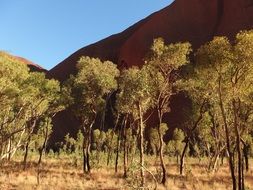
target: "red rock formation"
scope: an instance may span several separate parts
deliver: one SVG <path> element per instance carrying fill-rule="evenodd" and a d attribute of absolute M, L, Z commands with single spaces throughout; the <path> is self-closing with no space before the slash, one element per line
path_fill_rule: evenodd
<path fill-rule="evenodd" d="M 80 56 L 85 55 L 93 57 L 97 57 L 104 60 L 110 60 L 117 64 L 121 68 L 122 66 L 129 67 L 133 65 L 142 65 L 144 56 L 146 55 L 149 50 L 154 38 L 163 37 L 167 43 L 171 43 L 183 41 L 189 41 L 195 49 L 204 43 L 211 40 L 214 36 L 221 35 L 225 35 L 232 39 L 240 30 L 253 28 L 253 0 L 175 0 L 171 5 L 153 14 L 124 31 L 118 34 L 109 37 L 96 43 L 80 49 L 55 67 L 49 71 L 51 76 L 62 81 L 68 78 L 69 75 L 75 72 L 75 66 Z M 167 119 L 175 126 L 181 119 L 181 107 L 186 104 L 185 99 L 177 97 L 171 103 L 172 111 Z M 67 124 L 67 118 L 62 117 L 63 121 L 65 119 Z"/>
<path fill-rule="evenodd" d="M 3 51 L 0 51 L 0 55 L 1 53 L 6 56 L 7 56 L 11 59 L 13 59 L 25 64 L 30 68 L 30 71 L 45 72 L 46 74 L 47 70 L 46 70 L 40 66 L 22 57 L 17 56 L 13 55 L 10 54 Z"/>
<path fill-rule="evenodd" d="M 183 41 L 188 41 L 192 44 L 194 48 L 198 48 L 202 44 L 210 40 L 217 35 L 225 35 L 231 38 L 241 30 L 253 28 L 253 0 L 176 0 L 169 6 L 153 14 L 124 31 L 118 34 L 109 37 L 96 43 L 83 48 L 76 52 L 52 69 L 50 70 L 50 74 L 56 78 L 62 81 L 68 77 L 70 73 L 74 73 L 76 63 L 80 56 L 85 55 L 93 57 L 98 57 L 104 60 L 110 60 L 119 65 L 124 64 L 128 66 L 135 65 L 142 65 L 144 56 L 147 53 L 154 38 L 163 37 L 166 41 L 168 43 Z"/>

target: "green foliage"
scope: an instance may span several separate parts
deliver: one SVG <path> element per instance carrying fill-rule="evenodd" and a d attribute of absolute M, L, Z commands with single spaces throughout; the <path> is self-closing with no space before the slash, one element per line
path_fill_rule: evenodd
<path fill-rule="evenodd" d="M 195 56 L 196 62 L 192 69 L 193 73 L 189 78 L 180 81 L 178 86 L 185 90 L 194 104 L 198 108 L 202 121 L 201 128 L 199 128 L 199 135 L 202 146 L 210 157 L 209 169 L 215 169 L 217 162 L 217 158 L 224 152 L 223 147 L 225 147 L 229 157 L 229 165 L 234 189 L 238 186 L 241 190 L 243 175 L 243 153 L 246 158 L 249 154 L 249 150 L 248 145 L 245 141 L 249 135 L 248 131 L 251 126 L 250 112 L 252 112 L 253 76 L 253 31 L 242 31 L 236 35 L 236 40 L 232 43 L 225 37 L 216 37 L 210 42 L 200 47 Z M 203 117 L 203 102 L 206 102 L 205 108 L 211 118 Z M 236 175 L 235 164 L 237 164 L 238 175 Z M 211 150 L 213 153 L 213 160 L 210 154 Z"/>
<path fill-rule="evenodd" d="M 31 137 L 36 132 L 35 127 L 39 128 L 38 133 L 42 125 L 36 122 L 46 117 L 50 117 L 57 112 L 65 108 L 61 103 L 61 89 L 58 81 L 51 79 L 46 79 L 43 73 L 30 72 L 27 66 L 14 57 L 3 52 L 0 52 L 0 104 L 1 108 L 0 115 L 0 155 L 3 159 L 8 151 L 13 155 L 19 147 L 27 141 L 27 139 L 34 141 Z M 13 145 L 7 147 L 7 141 Z"/>
<path fill-rule="evenodd" d="M 253 64 L 252 66 L 253 58 L 253 31 L 242 31 L 236 37 L 235 44 L 231 44 L 226 37 L 216 37 L 210 42 L 202 46 L 196 53 L 196 64 L 193 69 L 193 74 L 188 79 L 178 82 L 178 86 L 187 92 L 194 102 L 194 106 L 198 105 L 205 99 L 208 101 L 209 109 L 221 116 L 221 111 L 215 107 L 219 107 L 220 102 L 219 89 L 221 93 L 221 101 L 223 102 L 229 124 L 232 125 L 233 121 L 232 106 L 233 101 L 237 102 L 239 107 L 239 101 L 240 103 L 240 108 L 238 108 L 242 114 L 241 117 L 243 117 L 243 113 L 245 109 L 249 110 L 252 103 L 252 98 L 253 88 L 252 84 L 253 80 Z"/>
<path fill-rule="evenodd" d="M 158 155 L 159 145 L 159 136 L 157 128 L 151 128 L 149 132 L 149 142 L 153 153 L 157 155 Z M 160 127 L 161 131 L 162 138 L 165 134 L 166 134 L 166 132 L 168 129 L 168 127 L 166 123 L 162 123 Z"/>
<path fill-rule="evenodd" d="M 180 129 L 176 128 L 173 132 L 173 136 L 171 140 L 167 143 L 166 148 L 166 154 L 171 155 L 169 156 L 174 156 L 178 157 L 181 153 L 184 146 L 184 142 L 183 141 L 185 138 L 184 132 Z"/>
<path fill-rule="evenodd" d="M 6 53 L 0 52 L 0 105 L 1 109 L 0 114 L 0 126 L 1 126 L 0 130 L 1 132 L 0 141 L 6 141 L 5 137 L 14 132 L 26 123 L 26 112 L 23 108 L 22 100 L 25 98 L 21 94 L 25 92 L 23 88 L 25 82 L 29 76 L 29 69 L 23 64 L 19 62 Z"/>
<path fill-rule="evenodd" d="M 82 151 L 82 145 L 84 136 L 83 135 L 81 131 L 80 129 L 77 134 L 77 138 L 71 137 L 69 133 L 65 136 L 64 140 L 65 142 L 64 141 L 63 151 L 64 151 L 69 154 L 81 155 Z"/>
<path fill-rule="evenodd" d="M 150 58 L 149 58 L 147 62 L 155 68 L 160 71 L 165 78 L 169 76 L 173 70 L 177 70 L 181 67 L 189 62 L 188 55 L 190 54 L 191 50 L 191 45 L 188 43 L 179 43 L 166 45 L 163 39 L 159 38 L 154 40 L 152 47 L 151 46 L 152 54 Z"/>
<path fill-rule="evenodd" d="M 108 151 L 114 151 L 116 149 L 117 145 L 117 138 L 118 138 L 116 133 L 111 129 L 109 129 L 105 134 L 105 145 Z"/>
<path fill-rule="evenodd" d="M 84 136 L 83 141 L 83 153 L 84 159 L 83 168 L 85 172 L 90 172 L 90 163 L 89 159 L 92 134 L 93 126 L 98 113 L 105 111 L 108 99 L 111 95 L 117 88 L 117 82 L 116 78 L 120 75 L 116 65 L 109 61 L 102 62 L 98 59 L 87 57 L 81 57 L 77 65 L 78 72 L 76 76 L 71 76 L 67 83 L 66 81 L 64 92 L 65 96 L 71 98 L 68 98 L 71 108 L 75 115 L 79 120 L 82 127 L 83 132 Z M 98 142 L 96 145 L 100 146 Z M 96 138 L 96 131 L 95 136 Z"/>
<path fill-rule="evenodd" d="M 158 109 L 159 117 L 162 118 L 162 115 L 170 111 L 169 106 L 170 98 L 173 94 L 173 85 L 177 78 L 175 74 L 183 66 L 189 63 L 188 57 L 191 51 L 191 45 L 188 43 L 184 43 L 168 44 L 167 46 L 162 38 L 157 38 L 159 39 L 155 39 L 151 48 L 151 54 L 146 60 L 145 66 L 146 70 L 148 70 L 154 93 L 154 100 L 156 105 L 156 109 Z"/>
<path fill-rule="evenodd" d="M 89 119 L 90 120 L 94 120 L 96 114 L 100 111 L 104 110 L 105 108 L 106 101 L 105 97 L 117 89 L 117 83 L 116 79 L 119 75 L 119 72 L 114 63 L 108 61 L 102 62 L 98 59 L 86 57 L 81 57 L 77 65 L 78 72 L 75 77 L 71 77 L 69 83 L 72 84 L 72 91 L 70 92 L 74 102 L 74 110 L 77 116 L 81 118 L 83 117 L 86 118 L 81 120 Z"/>
<path fill-rule="evenodd" d="M 52 123 L 52 119 L 49 117 L 44 117 L 39 123 L 38 128 L 36 132 L 37 133 L 32 134 L 32 141 L 34 141 L 34 149 L 38 151 L 40 149 L 41 149 L 45 140 L 47 137 L 46 142 L 50 136 L 52 132 L 52 127 L 53 127 Z"/>
<path fill-rule="evenodd" d="M 135 118 L 137 117 L 138 106 L 142 106 L 143 112 L 146 112 L 153 105 L 153 101 L 152 96 L 154 92 L 152 86 L 151 79 L 149 74 L 145 68 L 141 69 L 137 68 L 138 67 L 134 67 L 127 70 L 124 70 L 121 75 L 119 79 L 119 89 L 120 91 L 117 96 L 117 108 L 120 113 L 132 113 Z"/>
<path fill-rule="evenodd" d="M 27 145 L 35 152 L 44 148 L 48 138 L 52 131 L 51 117 L 69 105 L 81 123 L 82 127 L 75 138 L 66 134 L 63 154 L 72 160 L 74 164 L 78 166 L 78 160 L 81 154 L 92 159 L 91 165 L 98 168 L 105 164 L 107 156 L 107 163 L 118 150 L 119 161 L 127 157 L 128 165 L 128 182 L 133 186 L 139 187 L 143 185 L 139 176 L 140 164 L 146 167 L 143 154 L 144 146 L 144 133 L 146 117 L 149 110 L 156 109 L 160 120 L 154 127 L 149 129 L 148 133 L 149 145 L 157 156 L 160 149 L 162 156 L 163 145 L 160 141 L 159 134 L 163 137 L 168 129 L 166 124 L 162 123 L 163 115 L 170 111 L 170 99 L 177 91 L 182 91 L 191 99 L 192 107 L 185 112 L 189 119 L 183 124 L 188 130 L 175 129 L 171 140 L 167 144 L 165 148 L 166 155 L 180 157 L 184 145 L 188 145 L 200 156 L 209 155 L 215 168 L 215 156 L 223 154 L 228 138 L 234 155 L 234 163 L 238 162 L 236 132 L 238 127 L 242 153 L 253 154 L 253 116 L 252 112 L 253 88 L 253 31 L 243 31 L 236 36 L 236 40 L 232 43 L 225 37 L 216 37 L 210 42 L 200 47 L 195 56 L 196 63 L 188 66 L 191 49 L 190 43 L 165 44 L 164 40 L 160 38 L 154 40 L 150 56 L 146 58 L 145 65 L 141 68 L 134 67 L 122 71 L 121 76 L 116 66 L 111 62 L 88 57 L 81 57 L 77 65 L 77 75 L 72 77 L 61 87 L 58 81 L 51 79 L 47 79 L 43 73 L 29 72 L 27 66 L 8 54 L 0 52 L 0 159 L 11 158 L 16 150 Z M 92 127 L 99 113 L 104 112 L 111 95 L 117 90 L 116 101 L 117 114 L 126 118 L 126 126 L 118 131 L 118 126 L 114 126 L 116 130 L 109 129 L 105 132 L 98 129 L 93 131 Z M 140 162 L 133 161 L 137 151 L 140 155 Z M 184 79 L 178 80 L 182 73 L 182 67 L 185 72 Z M 228 127 L 228 136 L 225 128 L 226 123 Z M 192 131 L 195 123 L 197 127 Z"/>
<path fill-rule="evenodd" d="M 95 145 L 94 146 L 95 149 L 99 151 L 101 151 L 103 146 L 106 142 L 108 137 L 107 133 L 103 132 L 105 131 L 99 131 L 101 130 L 97 129 L 93 131 L 93 141 Z M 109 138 L 108 141 L 110 141 Z"/>
<path fill-rule="evenodd" d="M 72 136 L 71 138 L 69 134 L 67 134 L 64 139 L 65 140 L 65 144 L 63 148 L 66 153 L 72 153 L 70 152 L 74 151 L 75 146 L 76 142 L 76 141 Z"/>

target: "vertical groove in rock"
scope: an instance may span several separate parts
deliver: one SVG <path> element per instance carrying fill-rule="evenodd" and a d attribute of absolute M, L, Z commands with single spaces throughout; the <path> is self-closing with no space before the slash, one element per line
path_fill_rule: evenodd
<path fill-rule="evenodd" d="M 219 26 L 220 26 L 224 12 L 224 0 L 217 0 L 217 18 L 212 34 L 212 36 L 215 36 L 217 34 Z"/>

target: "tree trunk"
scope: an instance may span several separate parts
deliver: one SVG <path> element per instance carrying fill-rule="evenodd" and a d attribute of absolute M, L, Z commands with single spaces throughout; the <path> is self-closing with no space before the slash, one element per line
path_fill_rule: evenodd
<path fill-rule="evenodd" d="M 219 158 L 219 154 L 217 154 L 214 161 L 213 167 L 213 171 L 216 171 L 217 169 L 218 162 Z"/>
<path fill-rule="evenodd" d="M 29 127 L 28 126 L 28 130 L 30 130 L 28 136 L 28 137 L 25 148 L 25 153 L 23 163 L 23 170 L 26 170 L 27 158 L 28 156 L 29 146 L 31 139 L 31 137 L 34 131 L 34 129 L 36 125 L 36 119 L 34 119 L 28 123 Z"/>
<path fill-rule="evenodd" d="M 159 144 L 159 152 L 160 162 L 162 170 L 162 181 L 161 181 L 164 186 L 166 182 L 166 168 L 164 163 L 163 152 L 164 143 L 163 140 L 163 135 L 161 133 L 162 116 L 161 112 L 160 111 L 159 114 L 159 123 L 158 128 Z"/>
<path fill-rule="evenodd" d="M 242 157 L 242 190 L 245 190 L 245 185 L 244 172 L 244 162 Z"/>
<path fill-rule="evenodd" d="M 49 133 L 48 135 L 48 129 L 49 121 L 47 120 L 46 128 L 44 141 L 42 146 L 39 152 L 40 156 L 39 154 L 38 166 L 39 165 L 41 164 L 43 152 L 45 151 L 48 138 Z"/>
<path fill-rule="evenodd" d="M 128 175 L 127 172 L 128 165 L 127 152 L 127 139 L 126 128 L 127 118 L 125 118 L 123 126 L 123 139 L 124 137 L 123 146 L 123 155 L 124 153 L 123 158 L 124 156 L 123 161 L 124 169 L 124 173 L 123 175 L 125 179 Z"/>
<path fill-rule="evenodd" d="M 16 145 L 16 146 L 11 149 L 10 152 L 8 152 L 4 154 L 3 153 L 2 151 L 1 153 L 0 156 L 1 154 L 0 160 L 4 159 L 6 157 L 10 156 L 10 159 L 13 157 L 17 150 L 21 145 L 21 141 L 24 133 L 25 131 L 25 129 L 24 129 L 21 134 L 19 138 L 19 140 Z"/>
<path fill-rule="evenodd" d="M 94 121 L 93 121 L 88 130 L 88 139 L 86 149 L 86 158 L 87 172 L 89 173 L 91 172 L 90 161 L 90 153 L 91 139 L 91 132 Z"/>
<path fill-rule="evenodd" d="M 232 154 L 230 146 L 231 146 L 230 143 L 229 133 L 228 128 L 229 127 L 225 126 L 226 139 L 226 143 L 228 155 L 229 164 L 231 176 L 233 185 L 233 190 L 236 190 L 236 178 L 234 169 L 233 154 Z"/>
<path fill-rule="evenodd" d="M 143 169 L 144 165 L 144 132 L 143 117 L 142 108 L 139 104 L 139 110 L 140 126 L 140 163 L 141 167 L 140 171 L 141 175 L 141 186 L 144 187 L 145 183 L 145 178 L 144 167 Z"/>
<path fill-rule="evenodd" d="M 236 143 L 237 155 L 238 163 L 237 161 L 238 167 L 238 190 L 242 190 L 242 185 L 243 187 L 242 183 L 243 179 L 242 181 L 242 160 L 241 145 L 240 130 L 238 124 L 237 115 L 237 111 L 236 104 L 235 100 L 233 100 L 233 104 L 234 120 L 234 126 L 236 130 Z"/>
<path fill-rule="evenodd" d="M 87 158 L 86 162 L 87 160 L 87 170 L 89 174 L 91 172 L 90 159 L 90 143 L 89 143 L 86 150 Z"/>
<path fill-rule="evenodd" d="M 83 173 L 86 173 L 87 172 L 86 165 L 86 157 L 85 144 L 85 139 L 83 139 L 83 144 L 82 148 L 83 156 Z"/>
<path fill-rule="evenodd" d="M 218 91 L 219 99 L 219 104 L 221 112 L 224 125 L 225 129 L 226 143 L 228 155 L 230 171 L 233 185 L 233 190 L 236 190 L 236 178 L 234 169 L 233 156 L 231 151 L 231 147 L 229 131 L 228 128 L 227 121 L 223 104 L 221 90 L 221 75 L 219 78 L 219 87 Z"/>
<path fill-rule="evenodd" d="M 31 135 L 29 135 L 29 136 L 26 143 L 25 149 L 25 153 L 23 163 L 23 170 L 26 170 L 27 160 L 29 148 L 29 146 L 31 139 Z"/>
<path fill-rule="evenodd" d="M 84 135 L 83 142 L 83 169 L 84 173 L 89 173 L 91 172 L 90 161 L 90 154 L 91 138 L 91 132 L 93 125 L 95 121 L 94 119 L 87 130 L 85 127 L 86 126 L 83 126 L 84 134 L 85 135 L 86 133 L 87 139 L 85 137 Z"/>
<path fill-rule="evenodd" d="M 184 160 L 186 153 L 187 149 L 189 145 L 190 138 L 193 133 L 197 128 L 203 117 L 203 115 L 205 112 L 205 105 L 207 100 L 205 98 L 202 103 L 199 111 L 199 115 L 198 118 L 195 122 L 193 126 L 190 130 L 190 131 L 187 135 L 185 139 L 185 145 L 180 158 L 180 175 L 184 174 L 183 173 L 184 165 Z"/>
<path fill-rule="evenodd" d="M 91 172 L 90 161 L 90 145 L 87 143 L 89 142 L 85 143 L 85 147 L 83 147 L 83 169 L 84 173 L 89 173 Z"/>
<path fill-rule="evenodd" d="M 11 139 L 13 138 L 9 138 L 8 142 L 8 146 L 7 150 L 8 154 L 7 159 L 9 162 L 11 159 L 11 152 L 12 144 L 12 140 Z"/>
<path fill-rule="evenodd" d="M 115 163 L 115 173 L 119 172 L 118 171 L 118 165 L 119 153 L 120 139 L 120 131 L 119 129 L 117 140 L 116 156 Z"/>
<path fill-rule="evenodd" d="M 184 165 L 184 160 L 188 146 L 189 142 L 189 140 L 187 137 L 183 151 L 180 158 L 180 175 L 184 174 L 183 173 Z"/>
<path fill-rule="evenodd" d="M 246 172 L 250 171 L 249 170 L 249 164 L 248 153 L 249 149 L 248 151 L 249 148 L 247 146 L 249 145 L 245 145 L 243 150 L 244 154 L 245 164 Z"/>
<path fill-rule="evenodd" d="M 118 131 L 117 144 L 116 150 L 115 165 L 115 173 L 119 172 L 118 171 L 118 162 L 119 158 L 120 144 L 121 137 L 122 127 L 123 123 L 121 123 L 120 131 L 119 129 Z M 117 114 L 117 117 L 116 122 L 114 126 L 114 131 L 116 131 L 117 129 L 118 122 L 119 118 L 119 114 Z M 124 123 L 124 120 L 123 121 Z"/>

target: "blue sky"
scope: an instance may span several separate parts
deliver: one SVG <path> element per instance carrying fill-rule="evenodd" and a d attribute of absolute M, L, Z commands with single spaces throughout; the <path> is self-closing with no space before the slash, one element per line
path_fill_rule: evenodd
<path fill-rule="evenodd" d="M 38 64 L 47 69 L 50 69 L 74 52 L 79 49 L 113 34 L 120 32 L 140 20 L 154 12 L 159 10 L 170 4 L 173 0 L 0 0 L 0 49 L 8 52 L 28 59 Z"/>

